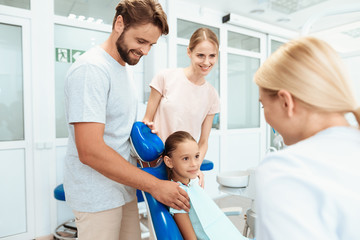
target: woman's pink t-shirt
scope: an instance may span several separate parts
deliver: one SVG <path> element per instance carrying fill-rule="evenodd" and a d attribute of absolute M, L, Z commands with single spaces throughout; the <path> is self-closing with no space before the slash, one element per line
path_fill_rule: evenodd
<path fill-rule="evenodd" d="M 150 85 L 154 89 L 158 91 L 162 96 L 154 117 L 154 125 L 159 134 L 160 137 L 164 142 L 168 136 L 174 132 L 180 130 L 189 132 L 197 141 L 200 136 L 202 124 L 206 116 L 218 113 L 220 110 L 220 103 L 218 94 L 215 88 L 207 81 L 201 85 L 196 85 L 188 80 L 182 68 L 177 68 L 175 69 L 167 69 L 161 72 L 154 77 Z"/>

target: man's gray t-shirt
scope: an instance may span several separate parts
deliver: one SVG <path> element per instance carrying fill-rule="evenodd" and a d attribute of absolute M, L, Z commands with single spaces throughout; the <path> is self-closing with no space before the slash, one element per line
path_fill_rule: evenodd
<path fill-rule="evenodd" d="M 129 72 L 128 66 L 122 66 L 99 46 L 98 46 L 91 49 L 78 58 L 69 70 L 66 78 L 65 87 L 65 106 L 69 132 L 68 148 L 65 160 L 64 173 L 64 185 L 66 196 L 66 200 L 72 209 L 82 212 L 94 212 L 106 210 L 121 206 L 131 201 L 135 198 L 135 189 L 118 183 L 106 177 L 90 167 L 81 163 L 79 159 L 75 143 L 73 123 L 84 122 L 95 122 L 105 124 L 104 137 L 105 143 L 119 153 L 124 158 L 136 166 L 136 160 L 131 158 L 130 153 L 130 132 L 133 124 L 136 119 L 137 107 L 137 99 L 132 76 Z"/>

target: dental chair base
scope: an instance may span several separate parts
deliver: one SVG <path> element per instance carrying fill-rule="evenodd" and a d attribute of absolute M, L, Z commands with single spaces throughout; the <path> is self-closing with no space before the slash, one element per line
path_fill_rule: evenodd
<path fill-rule="evenodd" d="M 55 229 L 54 234 L 54 239 L 61 240 L 77 240 L 77 230 L 74 219 L 72 219 L 60 225 Z M 63 189 L 63 184 L 59 184 L 54 190 L 54 198 L 60 201 L 66 201 L 65 196 L 64 187 Z"/>
<path fill-rule="evenodd" d="M 77 229 L 74 220 L 72 219 L 60 225 L 55 229 L 54 234 L 54 239 L 59 240 L 77 240 Z"/>

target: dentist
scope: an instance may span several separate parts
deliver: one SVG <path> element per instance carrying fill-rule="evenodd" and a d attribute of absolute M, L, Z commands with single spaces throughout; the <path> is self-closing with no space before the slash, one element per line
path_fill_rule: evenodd
<path fill-rule="evenodd" d="M 339 56 L 326 42 L 312 37 L 305 37 L 293 40 L 285 44 L 269 57 L 256 73 L 254 79 L 260 90 L 260 101 L 264 108 L 265 119 L 271 126 L 283 136 L 284 142 L 288 147 L 283 150 L 267 155 L 256 171 L 256 207 L 257 211 L 256 232 L 256 240 L 282 240 L 325 239 L 329 240 L 352 239 L 360 239 L 359 223 L 360 209 L 360 176 L 359 172 L 360 160 L 360 132 L 358 127 L 350 126 L 344 115 L 352 112 L 360 126 L 360 108 L 350 87 Z"/>

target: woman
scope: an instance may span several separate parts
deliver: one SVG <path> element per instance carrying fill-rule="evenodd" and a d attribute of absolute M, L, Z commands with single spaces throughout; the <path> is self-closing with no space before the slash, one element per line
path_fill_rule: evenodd
<path fill-rule="evenodd" d="M 208 147 L 208 140 L 211 129 L 214 115 L 220 111 L 219 96 L 215 89 L 205 78 L 209 73 L 217 61 L 219 45 L 218 40 L 214 32 L 207 28 L 198 28 L 191 37 L 189 45 L 187 49 L 187 53 L 192 63 L 187 68 L 166 69 L 155 76 L 150 85 L 151 89 L 145 116 L 143 122 L 152 128 L 157 130 L 160 137 L 164 142 L 171 133 L 181 130 L 189 132 L 198 142 L 200 150 L 200 159 L 203 160 L 206 154 Z"/>
<path fill-rule="evenodd" d="M 257 214 L 256 239 L 260 240 L 267 239 L 360 239 L 360 232 L 357 227 L 360 214 L 360 189 L 359 185 L 360 179 L 359 169 L 360 163 L 360 130 L 350 126 L 344 115 L 349 112 L 353 113 L 360 124 L 360 109 L 348 84 L 340 59 L 332 48 L 325 42 L 312 37 L 304 37 L 285 44 L 269 57 L 256 73 L 254 79 L 260 90 L 260 100 L 263 106 L 266 120 L 272 127 L 282 135 L 285 143 L 288 147 L 281 151 L 269 154 L 262 162 L 256 172 L 256 206 Z"/>

